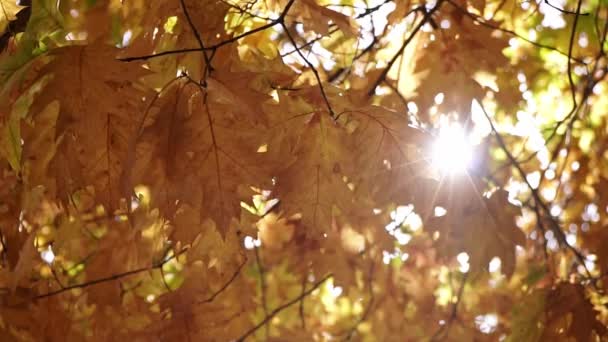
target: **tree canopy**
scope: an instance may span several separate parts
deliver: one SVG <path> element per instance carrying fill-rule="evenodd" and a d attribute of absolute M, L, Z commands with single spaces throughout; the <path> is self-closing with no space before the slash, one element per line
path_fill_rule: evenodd
<path fill-rule="evenodd" d="M 0 1 L 0 341 L 600 341 L 608 336 L 608 99 L 605 80 L 608 72 L 608 2 L 604 0 L 160 0 Z"/>

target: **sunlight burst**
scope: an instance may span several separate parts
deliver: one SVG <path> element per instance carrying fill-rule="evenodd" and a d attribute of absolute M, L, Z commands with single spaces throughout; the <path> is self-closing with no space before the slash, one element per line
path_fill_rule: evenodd
<path fill-rule="evenodd" d="M 472 146 L 470 140 L 465 131 L 458 123 L 446 123 L 441 125 L 438 137 L 433 146 L 432 151 L 432 164 L 443 173 L 460 173 L 466 171 L 470 165 L 472 158 Z"/>

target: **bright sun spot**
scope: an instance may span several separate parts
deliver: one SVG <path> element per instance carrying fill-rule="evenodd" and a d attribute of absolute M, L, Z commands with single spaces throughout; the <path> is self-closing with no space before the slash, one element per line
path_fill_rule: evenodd
<path fill-rule="evenodd" d="M 495 331 L 497 326 L 498 326 L 498 317 L 495 313 L 491 313 L 489 314 L 476 316 L 475 321 L 475 323 L 477 327 L 482 333 L 489 334 Z"/>
<path fill-rule="evenodd" d="M 436 167 L 443 173 L 458 173 L 466 171 L 472 159 L 472 148 L 470 140 L 465 131 L 458 123 L 450 123 L 441 125 L 438 137 L 432 148 L 432 164 Z"/>
<path fill-rule="evenodd" d="M 44 261 L 48 264 L 52 264 L 55 258 L 55 255 L 50 245 L 46 249 L 41 252 L 40 251 L 40 255 L 43 261 Z"/>

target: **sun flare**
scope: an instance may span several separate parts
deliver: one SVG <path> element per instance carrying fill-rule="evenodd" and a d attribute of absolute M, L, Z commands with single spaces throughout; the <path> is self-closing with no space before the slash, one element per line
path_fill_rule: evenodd
<path fill-rule="evenodd" d="M 472 159 L 472 146 L 470 138 L 460 124 L 456 123 L 446 123 L 441 125 L 438 136 L 432 147 L 432 163 L 441 173 L 461 173 L 467 170 L 471 163 Z"/>

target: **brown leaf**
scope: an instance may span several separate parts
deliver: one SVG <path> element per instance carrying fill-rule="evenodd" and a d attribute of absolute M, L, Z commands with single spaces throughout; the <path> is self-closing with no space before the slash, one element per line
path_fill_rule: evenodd
<path fill-rule="evenodd" d="M 199 211 L 201 219 L 212 218 L 222 233 L 228 230 L 231 220 L 240 216 L 240 201 L 249 201 L 239 189 L 249 186 L 258 186 L 269 183 L 272 177 L 266 172 L 267 164 L 265 154 L 256 152 L 265 142 L 266 132 L 255 112 L 246 112 L 243 107 L 231 107 L 235 94 L 225 85 L 221 85 L 216 79 L 209 85 L 209 93 L 194 83 L 182 78 L 174 82 L 159 95 L 158 103 L 149 112 L 141 135 L 135 143 L 137 155 L 133 173 L 134 182 L 152 186 L 152 206 L 161 208 L 162 212 L 171 218 L 182 204 L 186 204 Z"/>
<path fill-rule="evenodd" d="M 564 335 L 573 338 L 577 341 L 593 341 L 594 332 L 598 337 L 602 338 L 606 336 L 607 330 L 604 324 L 597 319 L 599 312 L 595 309 L 586 296 L 584 287 L 578 284 L 574 284 L 562 282 L 549 292 L 547 296 L 546 312 L 547 316 L 546 327 L 543 337 L 540 339 L 554 339 L 559 338 Z"/>
<path fill-rule="evenodd" d="M 40 112 L 51 102 L 61 100 L 61 109 L 56 128 L 56 137 L 64 136 L 50 165 L 50 172 L 57 177 L 57 188 L 60 192 L 60 196 L 65 199 L 73 192 L 90 185 L 94 186 L 96 196 L 109 212 L 118 208 L 120 199 L 131 196 L 128 191 L 132 190 L 122 182 L 123 167 L 127 164 L 128 150 L 128 140 L 136 133 L 138 121 L 141 116 L 146 93 L 137 84 L 139 78 L 147 73 L 136 65 L 121 62 L 114 59 L 117 50 L 98 41 L 94 45 L 66 47 L 53 51 L 54 60 L 42 70 L 42 75 L 53 75 L 44 90 L 34 103 L 31 110 L 35 113 Z M 34 116 L 33 121 L 39 120 Z"/>
<path fill-rule="evenodd" d="M 447 212 L 445 216 L 431 218 L 429 227 L 440 232 L 438 243 L 440 252 L 445 257 L 451 258 L 462 252 L 466 252 L 470 258 L 470 268 L 473 273 L 488 269 L 489 262 L 495 257 L 499 257 L 501 261 L 501 270 L 508 278 L 514 274 L 516 261 L 515 246 L 525 246 L 526 239 L 523 231 L 515 225 L 515 217 L 519 210 L 508 202 L 506 191 L 501 190 L 494 192 L 489 199 L 479 193 L 474 183 L 456 179 L 442 184 L 439 189 L 440 193 L 436 197 L 435 205 L 445 208 Z"/>

